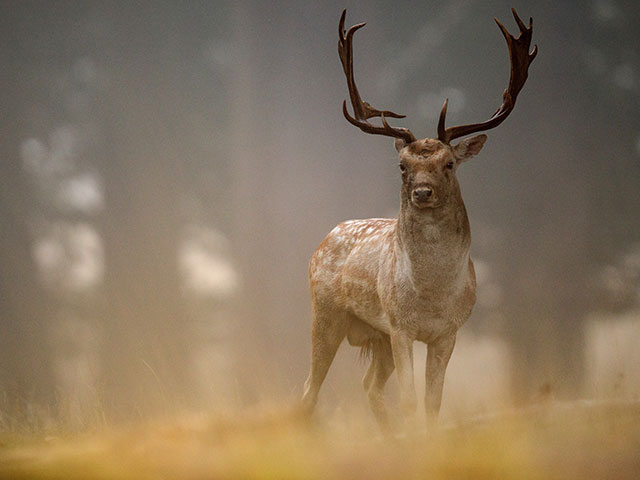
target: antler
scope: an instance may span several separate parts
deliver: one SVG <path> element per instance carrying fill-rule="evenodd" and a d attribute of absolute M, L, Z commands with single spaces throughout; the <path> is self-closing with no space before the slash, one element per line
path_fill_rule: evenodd
<path fill-rule="evenodd" d="M 354 112 L 355 118 L 350 115 L 347 109 L 346 100 L 343 103 L 343 114 L 348 121 L 366 133 L 382 135 L 404 139 L 408 144 L 416 140 L 413 134 L 407 128 L 392 128 L 387 122 L 385 117 L 404 118 L 405 116 L 387 110 L 381 111 L 374 108 L 367 102 L 363 101 L 360 96 L 354 80 L 353 67 L 353 62 L 352 41 L 354 33 L 366 24 L 362 23 L 350 27 L 345 33 L 344 26 L 346 14 L 346 8 L 342 13 L 339 24 L 339 34 L 338 51 L 345 75 L 346 75 L 349 94 Z M 373 117 L 380 117 L 383 125 L 382 127 L 373 125 L 366 120 Z"/>
<path fill-rule="evenodd" d="M 510 78 L 508 89 L 504 91 L 502 104 L 489 120 L 481 123 L 464 125 L 445 128 L 445 120 L 448 103 L 448 98 L 444 104 L 440 116 L 438 126 L 438 139 L 447 144 L 453 139 L 473 133 L 494 128 L 504 121 L 514 108 L 517 96 L 527 79 L 529 66 L 538 52 L 537 45 L 534 45 L 533 51 L 529 54 L 533 23 L 531 17 L 528 29 L 512 7 L 512 12 L 520 31 L 518 38 L 514 38 L 498 20 L 494 19 L 502 32 L 507 42 L 511 65 Z"/>

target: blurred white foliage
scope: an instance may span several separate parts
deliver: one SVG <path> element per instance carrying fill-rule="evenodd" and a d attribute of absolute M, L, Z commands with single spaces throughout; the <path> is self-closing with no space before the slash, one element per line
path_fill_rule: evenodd
<path fill-rule="evenodd" d="M 67 210 L 74 210 L 88 214 L 93 214 L 99 212 L 104 207 L 104 199 L 101 185 L 96 175 L 92 173 L 87 172 L 69 178 L 62 181 L 58 188 L 56 202 L 60 208 Z"/>
<path fill-rule="evenodd" d="M 30 138 L 24 141 L 21 146 L 21 155 L 24 167 L 31 173 L 40 178 L 65 174 L 71 171 L 75 166 L 75 159 L 80 146 L 80 135 L 77 129 L 71 125 L 65 125 L 55 129 L 50 135 L 48 145 L 36 138 Z"/>
<path fill-rule="evenodd" d="M 179 250 L 179 262 L 186 290 L 198 296 L 222 299 L 231 296 L 239 288 L 239 278 L 230 258 L 226 253 L 227 249 L 226 240 L 221 233 L 207 227 L 192 227 L 188 229 L 186 237 Z"/>
<path fill-rule="evenodd" d="M 34 245 L 34 256 L 45 284 L 52 288 L 60 288 L 73 291 L 86 291 L 96 286 L 102 281 L 104 270 L 104 255 L 102 242 L 100 236 L 90 224 L 84 223 L 57 222 L 51 225 L 36 241 Z"/>
<path fill-rule="evenodd" d="M 447 97 L 449 99 L 448 108 L 448 113 L 457 113 L 463 110 L 466 102 L 466 97 L 463 91 L 454 87 L 448 87 L 438 92 L 429 92 L 420 94 L 417 100 L 417 106 L 419 115 L 423 118 L 430 120 L 438 118 L 444 102 Z"/>
<path fill-rule="evenodd" d="M 619 314 L 602 314 L 592 315 L 588 320 L 586 332 L 586 344 L 585 357 L 587 368 L 587 394 L 594 398 L 627 397 L 640 398 L 640 392 L 640 339 L 640 309 Z"/>
<path fill-rule="evenodd" d="M 96 214 L 104 207 L 104 197 L 99 176 L 93 171 L 83 170 L 82 159 L 86 154 L 88 144 L 91 140 L 91 128 L 87 124 L 80 128 L 73 125 L 63 125 L 53 130 L 46 143 L 40 139 L 33 137 L 26 139 L 21 146 L 21 156 L 24 168 L 36 181 L 45 197 L 47 202 L 51 202 L 62 211 L 74 211 L 86 214 Z M 77 74 L 83 76 L 91 76 L 90 71 Z M 86 65 L 83 70 L 90 69 Z"/>
<path fill-rule="evenodd" d="M 640 242 L 630 246 L 622 256 L 614 263 L 603 268 L 600 273 L 600 278 L 604 289 L 615 299 L 623 299 L 631 297 L 640 305 Z"/>

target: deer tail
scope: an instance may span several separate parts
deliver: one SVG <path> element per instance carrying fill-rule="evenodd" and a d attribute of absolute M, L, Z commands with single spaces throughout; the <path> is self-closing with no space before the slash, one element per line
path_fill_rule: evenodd
<path fill-rule="evenodd" d="M 359 359 L 362 363 L 366 363 L 372 359 L 374 355 L 379 339 L 375 338 L 368 338 L 360 348 Z"/>

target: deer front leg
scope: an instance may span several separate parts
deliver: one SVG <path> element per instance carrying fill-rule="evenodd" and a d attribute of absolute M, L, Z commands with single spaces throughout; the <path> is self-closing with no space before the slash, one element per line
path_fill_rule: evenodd
<path fill-rule="evenodd" d="M 441 404 L 445 373 L 450 358 L 455 345 L 456 336 L 455 333 L 435 342 L 428 344 L 427 358 L 426 363 L 426 380 L 425 403 L 427 426 L 428 431 L 435 429 Z"/>
<path fill-rule="evenodd" d="M 400 398 L 401 408 L 408 428 L 415 427 L 416 396 L 415 392 L 413 366 L 413 338 L 407 332 L 400 330 L 391 331 L 390 337 L 393 359 L 397 372 L 400 390 Z"/>

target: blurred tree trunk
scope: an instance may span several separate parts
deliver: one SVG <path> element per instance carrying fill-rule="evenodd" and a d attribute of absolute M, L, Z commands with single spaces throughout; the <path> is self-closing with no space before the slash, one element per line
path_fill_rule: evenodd
<path fill-rule="evenodd" d="M 182 140 L 175 137 L 180 130 L 175 122 L 181 107 L 180 97 L 171 88 L 181 80 L 175 77 L 180 58 L 169 49 L 157 55 L 164 40 L 162 25 L 150 18 L 151 29 L 138 34 L 136 23 L 144 13 L 125 9 L 119 15 L 116 31 L 105 51 L 107 69 L 111 86 L 105 95 L 102 113 L 105 132 L 105 146 L 101 166 L 105 188 L 106 204 L 101 226 L 105 252 L 105 288 L 107 304 L 104 321 L 104 347 L 102 357 L 102 383 L 107 411 L 113 419 L 155 414 L 183 404 L 193 394 L 189 347 L 190 329 L 185 302 L 180 287 L 178 252 L 182 231 L 181 207 L 184 190 L 182 163 L 189 160 L 180 148 Z"/>
<path fill-rule="evenodd" d="M 36 206 L 35 194 L 24 172 L 20 155 L 20 146 L 25 137 L 25 130 L 22 115 L 29 92 L 24 89 L 23 72 L 17 65 L 5 61 L 1 102 L 5 109 L 13 114 L 10 120 L 4 122 L 1 133 L 3 138 L 0 148 L 0 376 L 0 395 L 6 396 L 1 401 L 7 401 L 12 408 L 17 407 L 11 414 L 20 415 L 33 406 L 49 410 L 53 408 L 55 395 L 55 384 L 53 358 L 48 339 L 52 317 L 52 301 L 39 281 L 33 254 L 33 239 L 28 227 Z"/>
<path fill-rule="evenodd" d="M 241 301 L 235 304 L 235 316 L 240 320 L 234 333 L 236 346 L 240 350 L 249 348 L 252 352 L 245 362 L 238 362 L 236 375 L 246 378 L 263 378 L 274 366 L 266 362 L 251 362 L 260 358 L 273 360 L 276 349 L 273 338 L 274 302 L 283 300 L 273 297 L 274 283 L 283 281 L 272 277 L 274 263 L 282 260 L 274 255 L 277 234 L 273 216 L 274 168 L 274 123 L 282 123 L 277 113 L 270 98 L 262 93 L 271 90 L 278 72 L 276 64 L 277 38 L 276 22 L 263 22 L 260 13 L 263 8 L 257 1 L 234 2 L 231 21 L 234 46 L 233 81 L 230 88 L 231 102 L 230 155 L 233 160 L 233 184 L 231 189 L 233 214 L 231 236 L 242 282 Z M 256 397 L 260 394 L 256 384 L 244 382 L 240 386 L 245 389 L 241 395 L 246 398 Z M 275 9 L 272 15 L 281 16 L 280 9 Z"/>
<path fill-rule="evenodd" d="M 103 228 L 103 237 L 105 249 L 105 287 L 107 306 L 104 328 L 105 340 L 103 355 L 104 388 L 116 412 L 165 408 L 170 406 L 161 404 L 166 397 L 184 398 L 190 375 L 187 339 L 189 327 L 179 284 L 177 261 L 178 236 L 180 231 L 175 210 L 168 205 L 175 198 L 155 174 L 141 179 L 124 167 L 118 173 L 128 178 L 123 182 L 111 175 L 104 175 L 108 203 Z M 152 199 L 158 192 L 163 194 L 167 207 L 159 218 Z M 143 198 L 137 198 L 136 188 L 147 189 L 146 182 L 156 182 L 153 192 L 147 192 Z M 113 169 L 123 161 L 137 161 L 132 157 L 115 155 Z"/>
<path fill-rule="evenodd" d="M 138 139 L 133 132 L 139 127 L 134 119 L 118 119 L 115 111 L 108 122 L 106 141 L 111 146 L 103 170 L 106 198 L 102 229 L 105 253 L 105 288 L 107 307 L 104 327 L 103 376 L 106 395 L 115 413 L 131 413 L 138 409 L 146 412 L 170 407 L 163 404 L 166 398 L 182 398 L 189 393 L 186 389 L 189 383 L 188 321 L 179 283 L 178 250 L 181 231 L 180 214 L 180 182 L 173 170 L 177 160 L 161 137 L 168 133 L 160 127 L 155 135 L 148 131 Z M 151 125 L 155 116 L 147 111 L 139 120 Z M 153 138 L 159 141 L 154 145 L 146 142 Z"/>

